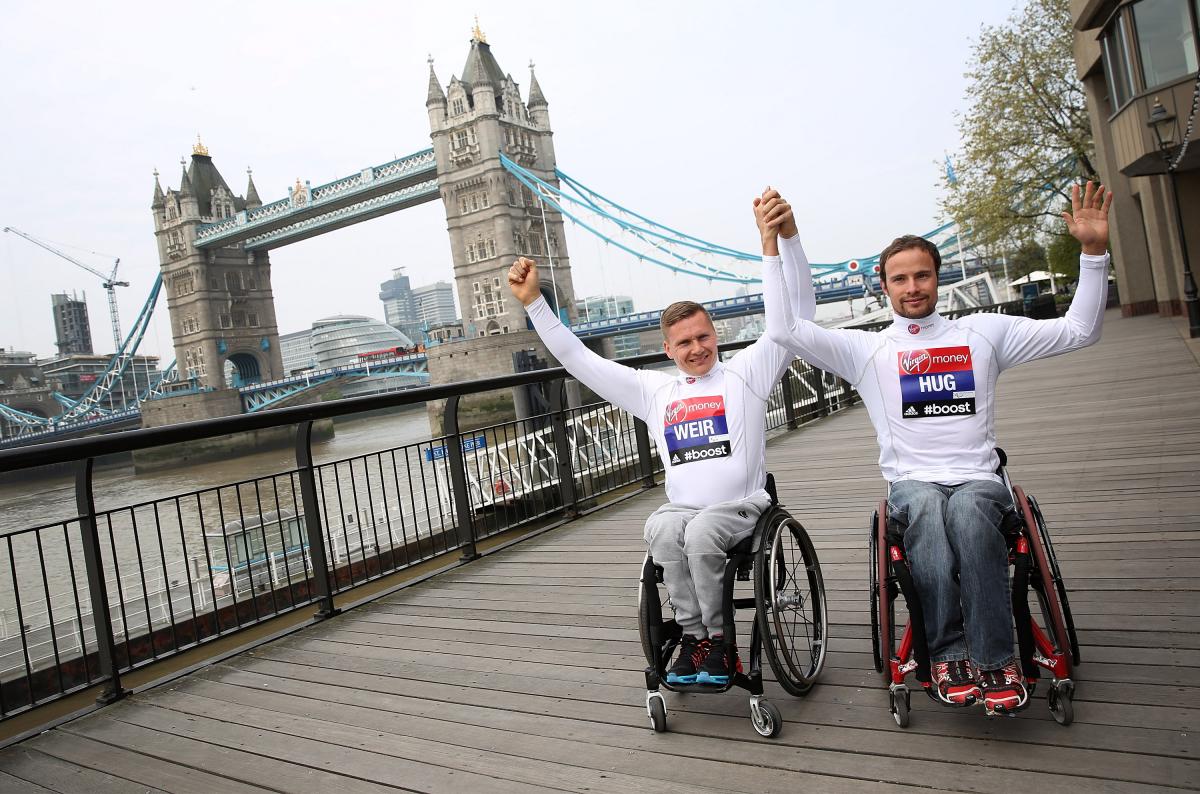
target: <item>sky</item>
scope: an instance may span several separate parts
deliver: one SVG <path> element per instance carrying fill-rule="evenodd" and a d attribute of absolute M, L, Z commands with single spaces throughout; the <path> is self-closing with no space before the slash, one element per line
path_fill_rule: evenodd
<path fill-rule="evenodd" d="M 938 209 L 945 155 L 960 145 L 955 115 L 965 111 L 966 71 L 981 25 L 1001 24 L 1019 0 L 730 3 L 562 2 L 325 2 L 61 3 L 4 3 L 0 56 L 0 222 L 49 241 L 101 272 L 121 258 L 119 277 L 132 285 L 118 290 L 123 329 L 128 330 L 150 291 L 158 265 L 150 206 L 156 168 L 164 187 L 179 187 L 180 161 L 200 135 L 230 187 L 244 194 L 248 166 L 264 203 L 282 198 L 297 178 L 319 184 L 430 146 L 426 99 L 430 56 L 443 86 L 462 71 L 476 14 L 500 66 L 527 92 L 531 60 L 549 106 L 559 169 L 606 196 L 657 221 L 734 249 L 759 250 L 750 201 L 769 184 L 791 201 L 810 260 L 826 263 L 875 254 L 897 234 L 927 232 L 943 222 Z M 378 286 L 401 266 L 415 285 L 453 279 L 444 208 L 438 200 L 270 252 L 279 332 L 301 331 L 318 318 L 345 312 L 383 318 Z M 0 234 L 0 347 L 49 355 L 55 352 L 50 293 L 86 290 L 95 351 L 112 352 L 107 305 L 99 279 L 11 234 Z M 735 287 L 665 274 L 568 225 L 567 240 L 577 295 L 628 293 L 640 311 L 679 299 L 707 300 L 730 295 Z M 141 351 L 173 358 L 165 296 Z"/>

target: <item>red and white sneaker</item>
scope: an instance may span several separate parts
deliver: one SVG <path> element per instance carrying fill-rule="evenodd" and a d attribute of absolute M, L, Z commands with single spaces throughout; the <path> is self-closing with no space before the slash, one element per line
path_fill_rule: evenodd
<path fill-rule="evenodd" d="M 981 672 L 980 677 L 982 688 L 984 705 L 987 715 L 992 716 L 996 714 L 1011 716 L 1028 704 L 1029 697 L 1024 678 L 1015 661 L 1000 669 Z"/>
<path fill-rule="evenodd" d="M 938 697 L 945 704 L 955 706 L 970 706 L 982 699 L 982 691 L 969 662 L 965 660 L 954 660 L 943 662 L 937 662 L 932 665 L 932 676 Z"/>

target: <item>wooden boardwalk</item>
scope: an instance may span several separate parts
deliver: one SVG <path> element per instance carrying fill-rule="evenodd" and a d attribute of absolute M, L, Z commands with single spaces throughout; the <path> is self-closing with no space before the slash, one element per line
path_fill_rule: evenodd
<path fill-rule="evenodd" d="M 791 699 L 772 683 L 767 692 L 786 718 L 782 737 L 765 741 L 750 728 L 746 696 L 739 689 L 719 696 L 668 696 L 671 733 L 656 735 L 648 729 L 635 613 L 642 521 L 663 498 L 661 488 L 171 684 L 141 694 L 0 752 L 0 789 L 7 792 L 228 791 L 383 791 L 790 792 L 941 790 L 1131 792 L 1200 787 L 1200 370 L 1173 323 L 1156 317 L 1122 320 L 1110 312 L 1103 342 L 1090 349 L 1015 370 L 1002 380 L 998 425 L 1013 476 L 1042 502 L 1058 550 L 1083 648 L 1072 727 L 1052 722 L 1043 697 L 1016 719 L 985 719 L 980 709 L 948 710 L 915 693 L 911 729 L 900 731 L 887 712 L 887 695 L 871 665 L 866 597 L 866 529 L 873 504 L 883 492 L 867 417 L 861 407 L 777 439 L 767 452 L 785 503 L 815 536 L 831 603 L 832 643 L 821 682 L 806 699 Z"/>

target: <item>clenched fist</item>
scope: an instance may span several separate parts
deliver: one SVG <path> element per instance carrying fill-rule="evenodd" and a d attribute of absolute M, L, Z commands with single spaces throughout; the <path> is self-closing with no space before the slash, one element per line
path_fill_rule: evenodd
<path fill-rule="evenodd" d="M 516 260 L 508 271 L 508 282 L 511 292 L 524 306 L 528 306 L 540 296 L 540 285 L 536 262 L 528 258 L 521 257 Z"/>

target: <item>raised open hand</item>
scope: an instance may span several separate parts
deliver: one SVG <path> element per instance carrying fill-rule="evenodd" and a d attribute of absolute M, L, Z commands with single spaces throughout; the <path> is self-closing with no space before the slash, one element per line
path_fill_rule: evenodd
<path fill-rule="evenodd" d="M 1108 228 L 1108 215 L 1111 205 L 1113 193 L 1105 191 L 1103 184 L 1095 187 L 1093 181 L 1087 181 L 1081 201 L 1079 185 L 1072 186 L 1072 205 L 1071 212 L 1063 212 L 1062 216 L 1066 222 L 1069 233 L 1079 241 L 1083 253 L 1091 255 L 1103 255 L 1107 249 L 1109 233 Z"/>
<path fill-rule="evenodd" d="M 532 259 L 521 257 L 516 260 L 508 271 L 507 278 L 510 289 L 513 294 L 523 305 L 527 306 L 536 300 L 540 294 L 539 278 L 536 263 Z"/>

